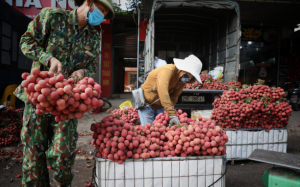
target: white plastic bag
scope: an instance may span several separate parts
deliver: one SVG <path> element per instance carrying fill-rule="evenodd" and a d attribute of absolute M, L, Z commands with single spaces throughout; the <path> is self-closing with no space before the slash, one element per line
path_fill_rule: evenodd
<path fill-rule="evenodd" d="M 223 72 L 223 67 L 222 66 L 218 66 L 214 68 L 214 70 L 218 70 L 222 72 Z"/>
<path fill-rule="evenodd" d="M 220 79 L 224 76 L 223 75 L 222 71 L 223 73 L 223 67 L 221 66 L 217 66 L 219 67 L 215 67 L 214 70 L 211 71 L 207 74 L 210 75 L 211 75 L 213 79 Z"/>

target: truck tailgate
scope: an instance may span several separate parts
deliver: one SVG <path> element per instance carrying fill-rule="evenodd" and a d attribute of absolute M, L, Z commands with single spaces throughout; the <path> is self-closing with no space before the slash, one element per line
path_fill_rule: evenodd
<path fill-rule="evenodd" d="M 195 110 L 209 110 L 213 109 L 213 105 L 212 104 L 214 101 L 214 97 L 222 94 L 225 90 L 216 90 L 198 89 L 184 89 L 180 96 L 179 96 L 177 104 L 175 105 L 175 109 Z"/>

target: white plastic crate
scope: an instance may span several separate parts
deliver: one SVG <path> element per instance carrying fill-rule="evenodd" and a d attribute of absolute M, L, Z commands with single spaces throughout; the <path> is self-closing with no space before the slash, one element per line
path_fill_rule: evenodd
<path fill-rule="evenodd" d="M 287 149 L 287 128 L 273 128 L 266 132 L 265 129 L 237 129 L 239 130 L 231 129 L 224 129 L 229 140 L 226 144 L 226 150 L 227 160 L 240 160 L 247 159 L 255 149 L 261 149 L 286 153 Z"/>
<path fill-rule="evenodd" d="M 175 157 L 161 158 L 139 159 L 128 159 L 121 165 L 115 162 L 111 162 L 110 160 L 101 158 L 95 158 L 96 162 L 96 172 L 95 181 L 98 187 L 175 187 L 207 187 L 217 181 L 212 187 L 225 187 L 225 174 L 224 176 L 226 166 L 225 155 L 220 156 L 210 156 L 188 157 Z"/>

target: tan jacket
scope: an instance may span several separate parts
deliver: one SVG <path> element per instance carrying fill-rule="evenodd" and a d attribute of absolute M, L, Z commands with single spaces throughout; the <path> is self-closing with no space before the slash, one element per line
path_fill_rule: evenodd
<path fill-rule="evenodd" d="M 181 82 L 179 82 L 179 78 L 186 72 L 180 70 L 176 68 L 175 64 L 170 64 L 168 65 L 164 65 L 151 71 L 148 76 L 144 84 L 141 86 L 143 90 L 145 99 L 147 104 L 151 104 L 152 103 L 159 98 L 160 100 L 150 106 L 154 109 L 159 109 L 164 107 L 165 111 L 167 111 L 168 115 L 171 116 L 177 115 L 174 107 L 177 102 L 178 98 L 181 93 L 183 89 L 185 84 Z M 194 78 L 188 83 L 195 82 L 195 78 Z M 168 91 L 174 88 L 170 93 Z"/>

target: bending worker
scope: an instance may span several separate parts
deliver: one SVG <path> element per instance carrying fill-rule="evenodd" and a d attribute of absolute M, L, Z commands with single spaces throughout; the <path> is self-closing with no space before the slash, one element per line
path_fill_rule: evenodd
<path fill-rule="evenodd" d="M 165 60 L 159 59 L 156 55 L 154 62 L 154 67 L 155 69 L 160 67 L 164 65 L 167 65 L 167 62 Z M 152 109 L 151 113 L 152 113 L 153 111 L 153 115 L 151 114 L 151 115 L 153 119 L 151 123 L 153 122 L 155 117 L 160 113 L 164 113 L 164 108 L 160 108 L 158 109 Z M 142 115 L 141 110 L 138 110 L 139 116 L 141 116 Z M 146 80 L 149 74 L 150 73 L 146 74 L 145 75 L 145 80 Z M 149 122 L 145 122 L 146 125 Z"/>
<path fill-rule="evenodd" d="M 194 55 L 190 55 L 184 59 L 178 59 L 174 58 L 174 64 L 164 65 L 151 71 L 148 76 L 145 82 L 141 87 L 143 90 L 145 101 L 147 105 L 138 111 L 140 118 L 142 126 L 148 123 L 152 123 L 155 117 L 154 110 L 161 109 L 163 108 L 167 112 L 170 119 L 170 125 L 173 125 L 179 123 L 179 120 L 176 114 L 174 107 L 177 102 L 178 98 L 182 91 L 186 83 L 191 83 L 197 80 L 201 83 L 200 74 L 202 68 L 202 64 L 200 60 Z"/>
<path fill-rule="evenodd" d="M 114 16 L 111 0 L 75 0 L 79 8 L 70 11 L 57 8 L 45 8 L 29 23 L 27 31 L 21 36 L 20 46 L 23 53 L 29 58 L 33 60 L 32 68 L 53 72 L 63 73 L 66 78 L 70 76 L 87 77 L 93 77 L 96 71 L 100 52 L 100 35 L 93 26 L 98 26 L 104 19 L 112 19 Z M 68 119 L 57 123 L 52 115 L 48 114 L 39 115 L 35 114 L 35 108 L 27 99 L 27 94 L 21 84 L 15 91 L 16 96 L 26 103 L 23 116 L 23 127 L 21 133 L 21 140 L 24 145 L 23 154 L 23 163 L 22 186 L 31 187 L 50 187 L 46 158 L 54 171 L 53 179 L 57 186 L 63 187 L 70 186 L 74 175 L 72 174 L 71 169 L 75 160 L 75 150 L 78 137 L 77 128 L 78 119 Z"/>

